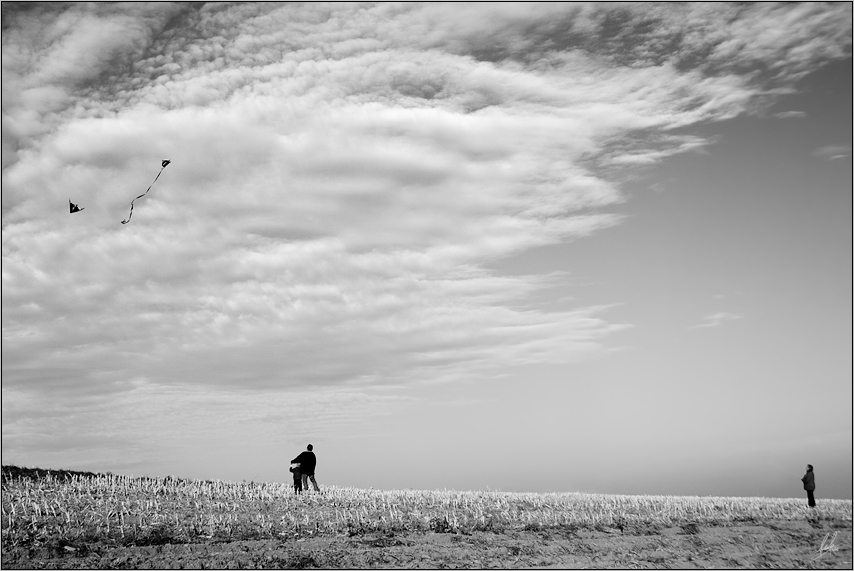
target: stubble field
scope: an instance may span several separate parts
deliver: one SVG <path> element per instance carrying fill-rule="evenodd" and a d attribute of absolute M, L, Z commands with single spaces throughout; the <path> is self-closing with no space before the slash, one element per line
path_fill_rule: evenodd
<path fill-rule="evenodd" d="M 852 569 L 852 501 L 820 499 L 817 509 L 807 509 L 805 499 L 595 495 L 572 493 L 536 494 L 489 491 L 390 491 L 327 487 L 320 493 L 295 494 L 288 484 L 129 477 L 2 467 L 2 565 L 3 569 L 138 568 L 160 569 L 345 568 L 681 568 L 745 568 Z"/>

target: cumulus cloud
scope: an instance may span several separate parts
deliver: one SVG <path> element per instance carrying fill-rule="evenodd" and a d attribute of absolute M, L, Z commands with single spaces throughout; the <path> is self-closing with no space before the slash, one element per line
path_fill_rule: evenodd
<path fill-rule="evenodd" d="M 517 364 L 579 360 L 606 348 L 608 336 L 625 325 L 609 323 L 605 306 L 549 311 L 526 304 L 529 296 L 553 285 L 555 276 L 505 276 L 486 270 L 486 262 L 540 246 L 579 239 L 619 223 L 624 197 L 610 174 L 702 148 L 708 141 L 684 133 L 684 127 L 743 114 L 819 64 L 850 51 L 850 5 L 424 4 L 72 4 L 3 5 L 3 415 L 43 395 L 138 395 L 139 383 L 179 391 L 296 391 L 308 387 L 387 386 L 494 376 Z M 122 226 L 131 199 L 145 190 L 163 159 L 173 160 L 149 195 L 136 203 L 132 223 Z M 67 199 L 86 207 L 69 218 Z"/>

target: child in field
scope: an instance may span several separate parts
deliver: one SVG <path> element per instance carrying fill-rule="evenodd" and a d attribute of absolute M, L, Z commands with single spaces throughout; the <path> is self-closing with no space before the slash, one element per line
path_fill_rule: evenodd
<path fill-rule="evenodd" d="M 812 465 L 808 463 L 805 475 L 801 478 L 808 497 L 808 506 L 815 509 L 816 505 L 814 494 L 815 488 L 815 478 Z"/>
<path fill-rule="evenodd" d="M 299 463 L 292 463 L 289 470 L 293 475 L 293 482 L 295 493 L 302 493 L 302 476 Z"/>

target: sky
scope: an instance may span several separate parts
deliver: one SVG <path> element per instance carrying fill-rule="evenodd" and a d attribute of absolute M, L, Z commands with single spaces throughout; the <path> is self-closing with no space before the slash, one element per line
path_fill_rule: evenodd
<path fill-rule="evenodd" d="M 2 2 L 2 462 L 19 466 L 236 481 L 289 481 L 288 462 L 313 443 L 319 484 L 384 489 L 436 489 L 627 494 L 801 497 L 805 464 L 814 464 L 818 498 L 852 498 L 852 3 L 522 4 L 30 3 Z"/>

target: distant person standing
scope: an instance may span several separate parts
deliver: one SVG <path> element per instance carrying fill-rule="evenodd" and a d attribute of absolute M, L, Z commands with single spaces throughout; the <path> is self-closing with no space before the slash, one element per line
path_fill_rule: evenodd
<path fill-rule="evenodd" d="M 319 487 L 315 479 L 316 457 L 314 453 L 312 444 L 308 444 L 307 449 L 290 462 L 299 464 L 302 481 L 302 488 L 308 491 L 308 481 L 310 480 L 316 493 L 320 491 Z"/>
<path fill-rule="evenodd" d="M 808 496 L 808 506 L 814 508 L 816 505 L 814 494 L 815 486 L 815 479 L 812 465 L 808 464 L 806 468 L 806 472 L 801 479 Z"/>

